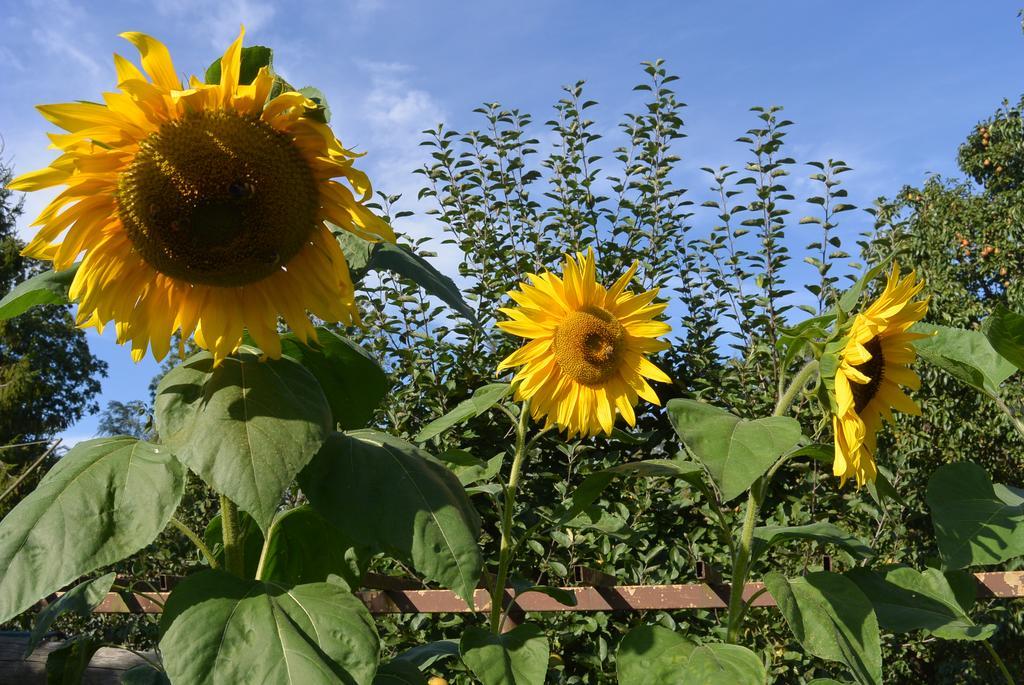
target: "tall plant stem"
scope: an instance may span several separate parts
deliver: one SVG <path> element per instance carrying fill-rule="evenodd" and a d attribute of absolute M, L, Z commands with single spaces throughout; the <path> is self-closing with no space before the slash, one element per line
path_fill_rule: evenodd
<path fill-rule="evenodd" d="M 1018 432 L 1024 437 L 1024 422 L 1006 403 L 1001 397 L 997 395 L 991 396 L 998 406 L 1011 421 Z"/>
<path fill-rule="evenodd" d="M 512 539 L 512 527 L 515 501 L 522 469 L 528 450 L 525 438 L 529 417 L 529 403 L 525 401 L 521 407 L 516 428 L 515 452 L 508 482 L 505 488 L 503 509 L 498 571 L 491 595 L 491 607 L 490 624 L 492 631 L 496 634 L 500 632 L 505 587 L 509 565 L 511 561 L 513 544 Z"/>
<path fill-rule="evenodd" d="M 197 548 L 203 555 L 214 570 L 219 566 L 214 555 L 201 538 L 190 528 L 178 519 L 171 517 L 169 523 L 187 537 Z"/>
<path fill-rule="evenodd" d="M 224 551 L 224 566 L 227 571 L 240 577 L 244 577 L 244 562 L 241 541 L 239 518 L 237 505 L 225 495 L 220 496 L 222 530 Z"/>
<path fill-rule="evenodd" d="M 813 359 L 805 364 L 795 375 L 788 388 L 780 396 L 773 412 L 773 416 L 781 416 L 786 413 L 804 387 L 817 372 L 819 367 L 818 361 Z"/>
<path fill-rule="evenodd" d="M 1010 673 L 1005 664 L 994 649 L 988 640 L 984 639 L 982 641 L 986 649 L 996 664 L 1008 685 L 1016 685 L 1016 682 Z"/>
<path fill-rule="evenodd" d="M 739 541 L 735 549 L 732 575 L 727 623 L 727 643 L 735 643 L 738 638 L 744 612 L 743 592 L 750 568 L 753 538 L 759 512 L 772 477 L 782 463 L 789 458 L 784 454 L 766 475 L 758 479 L 749 489 L 747 506 Z M 787 389 L 781 393 L 772 416 L 781 416 L 787 412 L 799 394 L 818 370 L 818 360 L 811 360 L 796 373 Z"/>

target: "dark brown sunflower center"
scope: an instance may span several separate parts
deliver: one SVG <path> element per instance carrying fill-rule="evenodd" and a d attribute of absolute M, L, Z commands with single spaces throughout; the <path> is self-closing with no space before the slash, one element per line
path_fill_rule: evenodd
<path fill-rule="evenodd" d="M 854 400 L 855 412 L 860 413 L 877 394 L 884 375 L 884 359 L 880 339 L 876 337 L 863 345 L 871 355 L 871 359 L 853 367 L 870 379 L 867 384 L 850 383 Z"/>
<path fill-rule="evenodd" d="M 157 271 L 189 282 L 220 286 L 236 286 L 261 280 L 279 269 L 304 247 L 316 223 L 319 209 L 319 193 L 315 177 L 291 138 L 257 119 L 228 112 L 205 112 L 167 123 L 142 142 L 130 167 L 119 176 L 118 214 L 139 255 Z"/>
<path fill-rule="evenodd" d="M 585 385 L 597 385 L 609 379 L 619 367 L 622 353 L 626 346 L 627 332 L 613 315 L 599 307 L 592 307 L 569 314 L 555 330 L 553 340 L 554 356 L 564 374 Z"/>

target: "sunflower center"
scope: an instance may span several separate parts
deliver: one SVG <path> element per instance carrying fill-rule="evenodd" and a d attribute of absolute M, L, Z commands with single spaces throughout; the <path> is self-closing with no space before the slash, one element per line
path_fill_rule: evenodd
<path fill-rule="evenodd" d="M 884 360 L 881 343 L 879 337 L 875 337 L 863 345 L 871 355 L 871 359 L 859 365 L 854 365 L 855 369 L 869 378 L 869 382 L 865 384 L 855 383 L 850 383 L 854 401 L 855 412 L 859 413 L 866 407 L 877 394 L 884 375 Z"/>
<path fill-rule="evenodd" d="M 589 307 L 572 313 L 556 328 L 553 338 L 553 349 L 555 358 L 564 374 L 584 385 L 598 385 L 609 379 L 619 367 L 621 355 L 626 346 L 626 331 L 614 316 L 605 310 L 597 307 Z"/>
<path fill-rule="evenodd" d="M 140 148 L 129 168 L 120 175 L 117 195 L 119 216 L 140 257 L 161 273 L 190 282 L 218 286 L 238 286 L 263 279 L 286 264 L 306 244 L 319 216 L 319 189 L 310 168 L 290 137 L 255 118 L 224 111 L 193 113 L 167 123 L 140 143 Z"/>

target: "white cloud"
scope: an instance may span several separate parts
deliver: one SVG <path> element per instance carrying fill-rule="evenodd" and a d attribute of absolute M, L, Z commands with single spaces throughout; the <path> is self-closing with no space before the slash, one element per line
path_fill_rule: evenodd
<path fill-rule="evenodd" d="M 267 25 L 277 12 L 272 3 L 255 0 L 157 0 L 155 6 L 159 14 L 178 20 L 186 21 L 207 40 L 215 49 L 222 50 L 236 37 L 239 25 L 245 25 L 247 32 L 255 32 Z"/>
<path fill-rule="evenodd" d="M 37 18 L 31 23 L 36 27 L 31 30 L 31 38 L 43 52 L 52 56 L 67 58 L 86 70 L 92 79 L 97 79 L 103 74 L 104 70 L 100 63 L 90 55 L 92 39 L 88 34 L 83 34 L 82 27 L 89 19 L 87 10 L 66 0 L 50 0 L 44 3 L 39 0 L 33 0 L 31 7 Z M 76 75 L 81 78 L 81 74 Z"/>
<path fill-rule="evenodd" d="M 392 194 L 402 194 L 398 208 L 414 211 L 416 216 L 398 221 L 397 228 L 415 238 L 429 236 L 435 238 L 429 247 L 439 253 L 434 264 L 445 273 L 454 273 L 462 255 L 454 246 L 440 244 L 443 227 L 424 212 L 434 207 L 433 200 L 418 201 L 417 196 L 425 178 L 412 172 L 429 160 L 429 150 L 419 144 L 424 138 L 423 130 L 433 128 L 447 119 L 444 108 L 429 92 L 417 88 L 411 83 L 414 73 L 410 66 L 398 63 L 363 62 L 358 65 L 370 76 L 370 88 L 360 108 L 359 119 L 365 130 L 366 167 L 376 189 Z"/>

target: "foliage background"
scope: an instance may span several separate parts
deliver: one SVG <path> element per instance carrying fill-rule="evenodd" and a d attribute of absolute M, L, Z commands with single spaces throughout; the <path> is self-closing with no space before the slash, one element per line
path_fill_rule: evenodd
<path fill-rule="evenodd" d="M 366 328 L 349 332 L 380 359 L 391 375 L 392 391 L 376 420 L 381 427 L 408 438 L 494 377 L 495 364 L 518 344 L 495 329 L 496 309 L 525 272 L 556 267 L 562 252 L 594 244 L 606 281 L 639 259 L 638 287 L 661 286 L 677 344 L 658 361 L 676 383 L 656 388 L 662 399 L 696 395 L 750 418 L 770 412 L 779 383 L 795 364 L 786 364 L 777 345 L 788 324 L 827 308 L 848 273 L 897 247 L 903 263 L 919 269 L 933 294 L 930 321 L 973 327 L 999 302 L 1024 311 L 1020 287 L 1021 108 L 1006 105 L 971 132 L 958 157 L 965 179 L 933 178 L 878 200 L 868 219 L 847 202 L 842 182 L 849 169 L 841 160 L 797 160 L 785 143 L 791 124 L 776 106 L 752 109 L 749 128 L 738 140 L 748 154 L 744 166 L 704 169 L 714 199 L 695 205 L 678 182 L 685 164 L 683 108 L 663 63 L 644 64 L 645 105 L 619 122 L 627 144 L 608 150 L 590 117 L 595 107 L 582 82 L 571 85 L 541 124 L 526 113 L 489 102 L 477 109 L 479 126 L 466 132 L 439 128 L 423 133 L 432 162 L 420 170 L 423 199 L 447 232 L 416 247 L 424 255 L 448 241 L 463 255 L 458 274 L 477 321 L 463 320 L 401 278 L 372 274 L 362 283 Z M 877 505 L 866 490 L 844 489 L 815 466 L 789 468 L 775 483 L 764 510 L 773 523 L 799 524 L 826 517 L 874 543 L 881 559 L 922 566 L 936 553 L 922 496 L 927 477 L 939 464 L 967 457 L 989 470 L 995 480 L 1019 485 L 1020 439 L 994 407 L 943 376 L 922 368 L 924 418 L 903 417 L 881 442 L 880 462 L 888 466 L 906 507 Z M 665 481 L 633 479 L 605 492 L 605 516 L 568 532 L 550 532 L 524 548 L 513 573 L 548 584 L 569 584 L 576 566 L 592 567 L 628 584 L 694 581 L 698 560 L 725 560 L 725 548 L 706 525 L 707 507 L 698 494 Z M 527 467 L 518 531 L 566 495 L 589 473 L 620 462 L 673 454 L 680 448 L 659 408 L 647 407 L 640 416 L 635 441 L 587 440 L 567 447 L 545 437 Z M 551 682 L 613 683 L 615 645 L 632 624 L 655 621 L 701 638 L 713 636 L 718 621 L 710 611 L 539 615 L 552 641 Z M 885 662 L 890 683 L 990 682 L 994 673 L 976 645 L 888 639 Z M 777 612 L 758 609 L 745 639 L 771 656 L 778 683 L 829 674 L 829 666 L 803 657 Z M 380 619 L 389 654 L 441 637 L 457 637 L 472 618 L 407 616 Z M 429 446 L 436 455 L 458 447 L 485 461 L 501 453 L 511 429 L 494 413 L 462 425 Z M 197 568 L 199 561 L 179 534 L 168 532 L 119 570 L 140 579 Z M 1014 673 L 1024 670 L 1020 600 L 991 602 L 984 610 L 1002 627 L 994 642 Z M 770 567 L 793 573 L 821 566 L 823 550 L 807 544 L 788 547 L 753 570 L 754 578 Z M 472 496 L 484 519 L 485 547 L 495 557 L 497 473 L 483 474 Z M 143 646 L 153 639 L 152 627 L 143 619 L 93 619 L 85 627 Z M 179 517 L 201 530 L 216 510 L 203 486 L 193 481 Z M 147 430 L 135 404 L 127 403 L 107 411 L 105 431 Z M 377 204 L 400 231 L 409 218 L 408 199 L 383 193 Z M 805 430 L 829 440 L 814 402 L 800 406 Z M 378 560 L 374 571 L 409 575 L 391 562 Z M 837 554 L 835 564 L 842 569 L 853 561 Z M 1010 398 L 1020 409 L 1020 390 Z"/>

